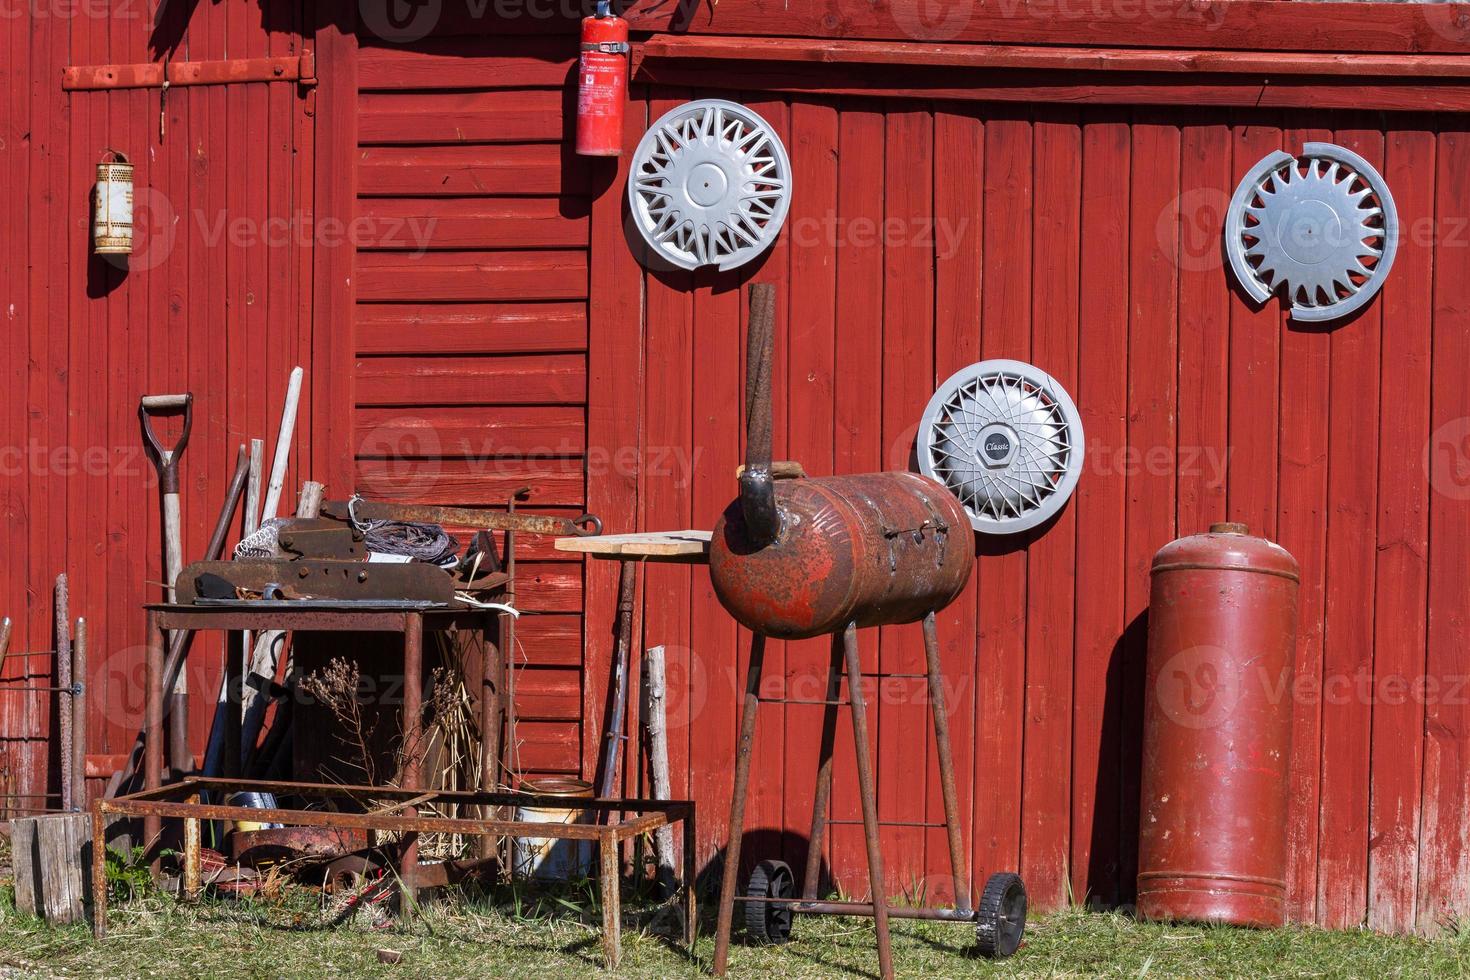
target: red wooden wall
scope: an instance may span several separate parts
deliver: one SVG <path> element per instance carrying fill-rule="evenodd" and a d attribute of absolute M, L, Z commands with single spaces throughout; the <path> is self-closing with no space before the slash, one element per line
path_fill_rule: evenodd
<path fill-rule="evenodd" d="M 52 581 L 62 570 L 70 574 L 72 615 L 88 618 L 91 644 L 89 752 L 113 755 L 129 749 L 142 711 L 143 601 L 159 597 L 161 540 L 157 482 L 143 448 L 137 412 L 141 394 L 191 390 L 195 396 L 195 428 L 182 462 L 186 561 L 201 556 L 241 442 L 259 436 L 273 444 L 288 372 L 298 363 L 307 369 L 307 387 L 288 486 L 301 478 L 322 404 L 315 397 L 312 323 L 313 95 L 288 83 L 172 89 L 161 111 L 158 89 L 62 92 L 62 70 L 67 66 L 156 61 L 165 52 L 178 61 L 298 55 L 311 43 L 296 5 L 286 0 L 255 3 L 168 4 L 157 25 L 146 3 L 19 5 L 0 21 L 0 210 L 0 314 L 4 321 L 0 390 L 0 612 L 17 623 L 10 656 L 0 677 L 0 793 L 38 794 L 57 787 L 44 757 L 51 695 L 7 690 L 12 683 L 48 684 L 52 668 L 52 647 Z M 90 196 L 97 163 L 111 146 L 136 163 L 138 239 L 126 275 L 90 255 Z M 204 641 L 190 661 L 190 688 L 205 700 L 191 715 L 191 735 L 202 748 L 218 683 L 218 649 Z"/>

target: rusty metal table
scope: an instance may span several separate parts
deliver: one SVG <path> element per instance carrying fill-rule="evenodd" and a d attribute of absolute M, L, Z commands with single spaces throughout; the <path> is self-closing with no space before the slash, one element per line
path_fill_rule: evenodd
<path fill-rule="evenodd" d="M 695 887 L 695 808 L 693 802 L 634 799 L 569 800 L 565 797 L 461 791 L 424 791 L 407 788 L 189 777 L 181 782 L 112 799 L 98 799 L 93 806 L 93 855 L 104 855 L 106 824 L 110 816 L 137 817 L 157 821 L 171 817 L 184 820 L 184 860 L 182 896 L 196 898 L 201 890 L 201 820 L 252 820 L 300 826 L 399 832 L 407 836 L 433 832 L 596 841 L 600 844 L 604 959 L 609 970 L 619 963 L 621 915 L 618 853 L 621 842 L 675 823 L 683 823 L 684 872 L 681 879 L 685 942 L 691 951 L 698 932 Z M 543 806 L 600 815 L 623 814 L 623 819 L 612 821 L 582 821 L 564 824 L 422 815 L 420 807 L 446 803 L 472 808 Z M 327 810 L 265 809 L 200 802 L 204 792 L 225 796 L 242 791 L 269 793 L 281 798 L 371 800 L 379 804 L 375 811 L 358 813 Z M 105 861 L 93 859 L 93 929 L 96 940 L 106 936 L 107 890 Z M 404 866 L 399 875 L 406 878 L 410 869 Z"/>
<path fill-rule="evenodd" d="M 164 697 L 162 688 L 166 631 L 184 630 L 340 632 L 400 632 L 404 639 L 404 676 L 402 714 L 403 744 L 417 744 L 422 710 L 423 630 L 479 629 L 488 637 L 490 626 L 499 622 L 499 612 L 424 602 L 365 603 L 325 601 L 286 609 L 273 602 L 270 608 L 250 608 L 245 604 L 145 604 L 148 624 L 145 722 L 144 791 L 155 791 L 162 787 L 164 754 L 163 735 Z M 402 875 L 406 885 L 412 886 L 412 871 L 417 863 L 417 834 L 408 834 L 405 840 Z M 422 789 L 420 759 L 405 759 L 403 781 L 407 789 Z M 145 817 L 144 838 L 150 848 L 159 838 L 162 823 L 156 815 Z M 488 662 L 484 669 L 498 678 L 502 654 L 497 643 L 487 642 Z M 494 780 L 493 767 L 484 767 L 485 779 Z M 482 698 L 482 713 L 492 710 L 488 698 Z M 238 755 L 238 749 L 225 753 L 228 759 Z M 238 735 L 237 724 L 226 730 Z"/>

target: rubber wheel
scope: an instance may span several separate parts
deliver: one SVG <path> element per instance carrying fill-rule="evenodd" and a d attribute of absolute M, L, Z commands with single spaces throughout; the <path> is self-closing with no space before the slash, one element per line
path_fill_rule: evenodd
<path fill-rule="evenodd" d="M 794 897 L 794 877 L 787 863 L 775 860 L 765 860 L 757 864 L 750 875 L 745 892 L 748 899 L 744 904 L 745 927 L 748 936 L 754 943 L 775 945 L 787 943 L 791 937 L 793 912 L 789 904 L 768 902 L 761 899 Z"/>
<path fill-rule="evenodd" d="M 976 913 L 976 939 L 979 953 L 986 958 L 1001 959 L 1009 957 L 1018 949 L 1023 935 L 1028 909 L 1028 898 L 1022 879 L 1015 873 L 996 873 L 987 880 Z"/>

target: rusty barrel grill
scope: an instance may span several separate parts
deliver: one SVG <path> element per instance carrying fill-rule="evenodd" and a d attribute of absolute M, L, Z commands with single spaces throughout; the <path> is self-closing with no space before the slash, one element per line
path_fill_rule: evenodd
<path fill-rule="evenodd" d="M 714 973 L 725 974 L 736 901 L 743 901 L 746 930 L 756 941 L 785 942 L 793 913 L 871 916 L 875 920 L 881 976 L 893 976 L 888 918 L 907 917 L 974 923 L 981 953 L 1006 957 L 1018 947 L 1025 920 L 1027 898 L 1019 876 L 1005 872 L 990 877 L 977 910 L 971 903 L 969 868 L 963 842 L 934 616 L 964 589 L 975 563 L 969 518 L 957 498 L 938 482 L 908 471 L 819 478 L 776 478 L 772 461 L 770 384 L 773 336 L 774 286 L 751 285 L 746 390 L 747 448 L 738 497 L 715 525 L 710 550 L 710 574 L 717 597 L 735 619 L 754 633 L 745 689 L 717 927 Z M 883 865 L 856 632 L 859 628 L 922 621 L 928 684 L 956 900 L 956 908 L 889 908 L 885 899 Z M 797 639 L 831 635 L 832 644 L 818 771 L 802 896 L 794 896 L 794 874 L 783 862 L 765 859 L 756 865 L 743 895 L 736 896 L 742 833 L 758 707 L 763 700 L 759 692 L 766 638 Z M 837 706 L 850 707 L 871 891 L 870 902 L 823 902 L 817 893 L 831 784 Z M 849 687 L 846 701 L 840 699 L 843 668 Z"/>

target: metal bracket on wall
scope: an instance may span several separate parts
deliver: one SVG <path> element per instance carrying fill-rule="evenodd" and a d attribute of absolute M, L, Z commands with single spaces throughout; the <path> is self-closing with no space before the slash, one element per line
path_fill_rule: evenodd
<path fill-rule="evenodd" d="M 304 86 L 316 85 L 315 54 L 307 53 L 297 56 L 185 62 L 123 64 L 67 67 L 63 72 L 62 87 L 64 91 L 84 91 L 141 88 L 159 88 L 180 86 L 215 85 L 260 82 L 295 82 Z"/>

